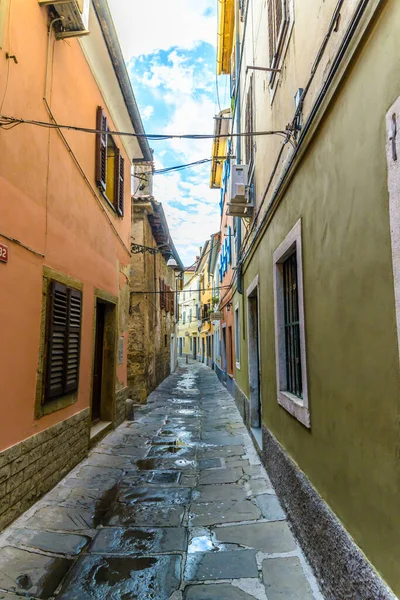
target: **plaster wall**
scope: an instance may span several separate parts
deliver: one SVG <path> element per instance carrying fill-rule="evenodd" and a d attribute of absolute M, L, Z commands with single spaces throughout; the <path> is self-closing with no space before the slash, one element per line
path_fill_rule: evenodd
<path fill-rule="evenodd" d="M 396 593 L 400 595 L 400 578 L 398 563 L 400 553 L 398 500 L 400 492 L 399 435 L 399 407 L 400 385 L 387 182 L 385 115 L 400 93 L 400 69 L 398 59 L 400 48 L 400 3 L 390 0 L 383 4 L 357 53 L 347 74 L 279 206 L 244 269 L 244 290 L 259 274 L 263 417 L 264 423 L 308 478 L 371 562 Z M 273 253 L 299 218 L 302 222 L 305 325 L 311 429 L 307 429 L 277 403 L 273 281 Z M 246 342 L 242 342 L 242 369 L 236 375 L 239 388 L 249 397 Z M 297 51 L 297 60 L 289 61 L 287 69 L 300 69 L 304 54 Z M 263 172 L 263 157 L 258 156 L 259 171 Z M 247 336 L 247 318 L 242 325 Z M 268 156 L 276 156 L 271 147 Z"/>
<path fill-rule="evenodd" d="M 116 368 L 117 388 L 126 387 L 126 363 L 127 329 L 125 311 L 127 307 L 130 227 L 130 160 L 119 140 L 115 140 L 125 159 L 125 216 L 122 220 L 100 195 L 95 185 L 95 137 L 91 134 L 64 131 L 64 136 L 76 157 L 75 161 L 57 131 L 22 124 L 8 131 L 0 130 L 0 239 L 9 246 L 9 263 L 0 265 L 0 285 L 2 297 L 0 308 L 1 353 L 0 370 L 0 389 L 2 412 L 0 431 L 0 451 L 77 413 L 90 406 L 92 377 L 94 293 L 97 288 L 119 298 L 119 335 L 124 338 L 124 358 Z M 42 282 L 44 265 L 83 283 L 83 312 L 79 393 L 75 404 L 37 420 L 34 419 L 34 408 L 42 303 Z M 0 87 L 3 91 L 1 114 L 49 121 L 50 117 L 43 101 L 46 69 L 48 12 L 34 0 L 13 0 L 10 21 L 6 23 L 4 44 L 0 52 Z M 57 122 L 95 128 L 97 105 L 107 106 L 107 98 L 102 96 L 77 38 L 53 43 L 50 56 L 47 98 Z M 16 239 L 35 251 L 30 251 L 4 238 L 1 234 Z M 5 51 L 16 55 L 19 64 L 5 60 Z M 116 126 L 108 114 L 110 127 Z"/>

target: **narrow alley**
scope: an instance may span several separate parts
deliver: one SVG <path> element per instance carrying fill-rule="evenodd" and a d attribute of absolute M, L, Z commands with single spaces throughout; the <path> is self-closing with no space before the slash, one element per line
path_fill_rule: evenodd
<path fill-rule="evenodd" d="M 0 600 L 13 600 L 28 595 L 30 599 L 84 600 L 101 599 L 125 600 L 138 598 L 153 600 L 322 600 L 317 584 L 291 532 L 281 507 L 232 398 L 210 368 L 195 362 L 187 365 L 182 361 L 177 371 L 166 379 L 150 396 L 147 404 L 134 411 L 134 421 L 127 421 L 105 438 L 66 478 L 2 533 L 0 562 Z"/>

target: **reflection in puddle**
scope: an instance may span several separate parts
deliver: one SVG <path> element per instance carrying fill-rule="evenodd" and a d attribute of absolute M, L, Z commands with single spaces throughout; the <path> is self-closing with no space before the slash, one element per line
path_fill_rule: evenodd
<path fill-rule="evenodd" d="M 209 535 L 201 535 L 192 538 L 187 551 L 189 553 L 204 552 L 209 551 L 216 552 L 225 551 L 229 548 L 224 544 L 214 541 L 214 542 L 210 539 Z"/>

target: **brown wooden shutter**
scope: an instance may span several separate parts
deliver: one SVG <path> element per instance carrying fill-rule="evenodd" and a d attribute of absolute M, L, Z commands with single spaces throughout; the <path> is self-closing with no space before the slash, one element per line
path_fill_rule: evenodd
<path fill-rule="evenodd" d="M 269 63 L 271 67 L 274 61 L 275 51 L 275 46 L 274 23 L 275 18 L 274 13 L 274 8 L 275 0 L 268 0 L 268 29 L 269 51 Z"/>
<path fill-rule="evenodd" d="M 107 133 L 104 133 L 108 130 L 107 119 L 103 110 L 99 105 L 97 112 L 96 129 L 102 131 L 103 133 L 96 133 L 96 183 L 104 192 L 106 189 L 107 167 Z"/>
<path fill-rule="evenodd" d="M 57 282 L 52 282 L 51 289 L 51 298 L 49 314 L 48 351 L 47 363 L 45 400 L 58 397 L 78 389 L 80 352 L 80 343 L 82 316 L 82 295 L 80 291 L 69 288 Z"/>
<path fill-rule="evenodd" d="M 68 301 L 68 292 L 67 287 L 56 282 L 52 282 L 51 289 L 51 296 L 49 316 L 48 345 L 48 349 L 46 379 L 46 399 L 50 399 L 62 395 L 64 390 L 64 366 L 67 343 Z"/>
<path fill-rule="evenodd" d="M 275 54 L 280 55 L 282 48 L 284 36 L 288 25 L 288 21 L 287 0 L 275 0 Z"/>
<path fill-rule="evenodd" d="M 160 295 L 160 307 L 161 309 L 165 308 L 164 288 L 164 283 L 162 279 L 160 277 L 159 281 Z"/>
<path fill-rule="evenodd" d="M 171 287 L 171 309 L 170 311 L 172 315 L 174 315 L 175 309 L 175 293 L 173 289 Z"/>
<path fill-rule="evenodd" d="M 67 347 L 65 363 L 65 383 L 64 392 L 70 392 L 78 389 L 79 375 L 80 351 L 80 342 L 82 318 L 82 295 L 80 291 L 73 289 L 69 289 L 69 305 L 68 324 Z"/>
<path fill-rule="evenodd" d="M 115 174 L 114 197 L 114 205 L 118 213 L 121 218 L 124 214 L 124 159 L 121 154 L 120 150 L 116 147 L 115 164 Z"/>

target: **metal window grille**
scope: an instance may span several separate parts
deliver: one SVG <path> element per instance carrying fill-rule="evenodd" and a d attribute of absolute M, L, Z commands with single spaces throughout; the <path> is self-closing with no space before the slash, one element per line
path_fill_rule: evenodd
<path fill-rule="evenodd" d="M 284 310 L 285 343 L 287 391 L 302 399 L 302 384 L 300 340 L 298 290 L 297 257 L 296 252 L 286 259 L 282 266 L 283 270 Z"/>

